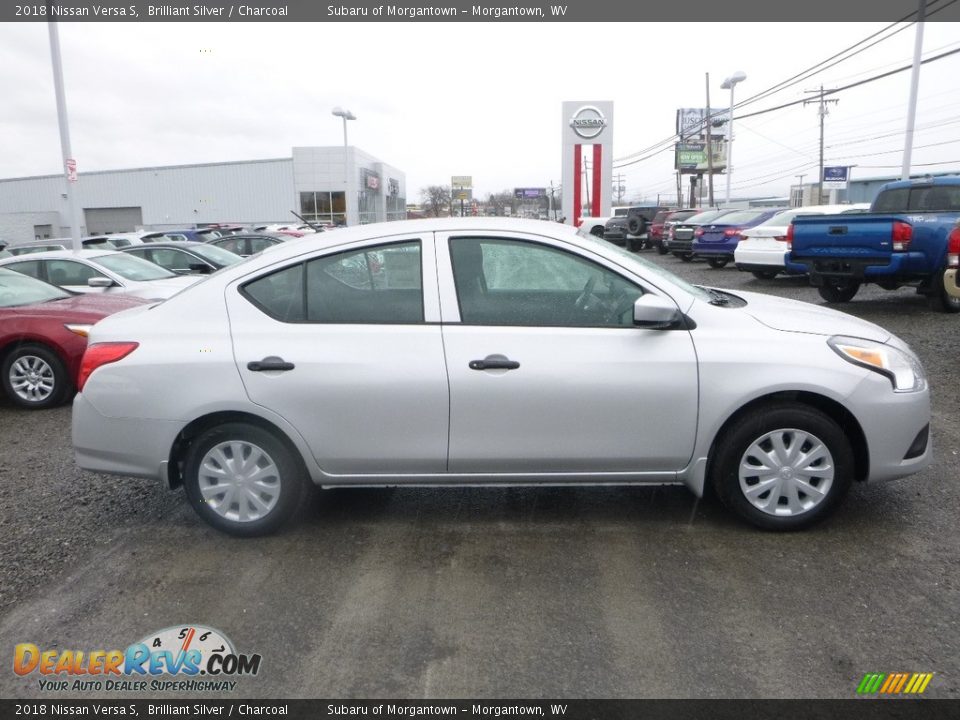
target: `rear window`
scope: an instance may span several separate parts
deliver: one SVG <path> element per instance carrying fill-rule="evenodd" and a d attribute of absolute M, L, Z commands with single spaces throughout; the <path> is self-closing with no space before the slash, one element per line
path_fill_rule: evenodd
<path fill-rule="evenodd" d="M 877 196 L 871 211 L 881 213 L 926 212 L 955 212 L 960 211 L 960 186 L 933 185 L 897 188 L 883 191 Z"/>
<path fill-rule="evenodd" d="M 718 218 L 719 222 L 723 224 L 739 225 L 752 223 L 765 215 L 768 211 L 742 211 L 740 212 L 733 212 Z"/>
<path fill-rule="evenodd" d="M 708 210 L 710 211 L 705 211 L 690 217 L 686 220 L 686 224 L 696 225 L 710 222 L 723 215 L 730 212 L 727 210 Z"/>

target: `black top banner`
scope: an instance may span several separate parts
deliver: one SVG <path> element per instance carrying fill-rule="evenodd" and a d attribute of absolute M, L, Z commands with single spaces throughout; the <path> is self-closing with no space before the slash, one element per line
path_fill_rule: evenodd
<path fill-rule="evenodd" d="M 248 2 L 231 2 L 227 0 L 157 1 L 131 0 L 40 0 L 36 2 L 5 2 L 0 5 L 0 21 L 117 22 L 526 22 L 660 22 L 664 21 L 741 22 L 771 21 L 780 22 L 846 22 L 877 21 L 892 22 L 916 19 L 921 0 L 872 0 L 868 2 L 825 0 L 806 0 L 794 3 L 765 0 L 690 0 L 680 3 L 657 2 L 627 3 L 622 0 L 555 0 L 549 4 L 535 1 L 522 3 L 439 0 L 432 2 L 374 2 L 307 0 L 252 0 Z M 960 20 L 960 0 L 927 0 L 926 19 L 939 22 Z M 789 38 L 790 43 L 816 43 L 816 36 Z"/>

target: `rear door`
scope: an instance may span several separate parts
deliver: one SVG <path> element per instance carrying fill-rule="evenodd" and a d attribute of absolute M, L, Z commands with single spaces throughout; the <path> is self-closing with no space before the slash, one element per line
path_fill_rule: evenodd
<path fill-rule="evenodd" d="M 329 475 L 392 475 L 410 473 L 443 473 L 446 468 L 449 397 L 439 317 L 432 235 L 401 235 L 336 251 L 327 250 L 285 263 L 228 287 L 226 296 L 237 367 L 250 400 L 286 418 L 306 440 L 320 467 Z"/>

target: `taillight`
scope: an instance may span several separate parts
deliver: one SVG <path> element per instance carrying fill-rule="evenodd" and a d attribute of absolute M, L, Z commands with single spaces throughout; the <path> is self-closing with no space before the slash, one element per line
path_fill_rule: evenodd
<path fill-rule="evenodd" d="M 960 221 L 958 225 L 953 229 L 948 237 L 947 260 L 948 267 L 953 268 L 960 268 Z"/>
<path fill-rule="evenodd" d="M 89 345 L 83 355 L 77 381 L 77 390 L 81 391 L 90 375 L 101 366 L 119 361 L 131 353 L 138 347 L 139 343 L 135 342 L 108 342 Z"/>
<path fill-rule="evenodd" d="M 901 252 L 908 250 L 912 239 L 912 225 L 899 221 L 894 221 L 892 228 L 892 236 L 893 250 Z"/>
<path fill-rule="evenodd" d="M 704 234 L 704 230 L 701 228 L 697 228 L 694 232 L 694 236 L 696 237 L 700 237 Z"/>
<path fill-rule="evenodd" d="M 785 242 L 788 240 L 787 236 L 775 236 L 773 239 L 776 241 Z"/>
<path fill-rule="evenodd" d="M 792 244 L 794 237 L 794 225 L 791 223 L 788 227 L 786 236 L 785 236 L 784 240 L 787 246 L 787 251 L 792 251 Z"/>
<path fill-rule="evenodd" d="M 727 237 L 731 237 L 735 235 L 739 232 L 738 229 L 734 228 L 729 228 L 724 231 L 724 235 Z"/>

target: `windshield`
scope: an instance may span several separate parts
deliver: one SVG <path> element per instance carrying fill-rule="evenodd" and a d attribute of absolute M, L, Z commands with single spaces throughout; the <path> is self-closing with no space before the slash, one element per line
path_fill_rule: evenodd
<path fill-rule="evenodd" d="M 117 253 L 93 258 L 96 263 L 128 280 L 135 281 L 149 281 L 176 277 L 176 274 L 143 259 L 124 253 Z"/>
<path fill-rule="evenodd" d="M 47 283 L 17 272 L 0 268 L 0 307 L 7 308 L 41 303 L 53 300 L 69 298 L 71 295 L 56 287 Z"/>
<path fill-rule="evenodd" d="M 698 286 L 694 286 L 678 276 L 659 266 L 620 247 L 591 235 L 582 235 L 578 233 L 581 243 L 591 249 L 597 249 L 608 252 L 614 252 L 620 259 L 624 260 L 623 264 L 629 268 L 631 264 L 641 266 L 641 275 L 660 277 L 700 299 L 709 302 L 712 298 L 710 294 Z"/>
<path fill-rule="evenodd" d="M 220 266 L 226 266 L 241 262 L 244 258 L 234 253 L 215 245 L 204 245 L 191 248 L 192 252 Z"/>

